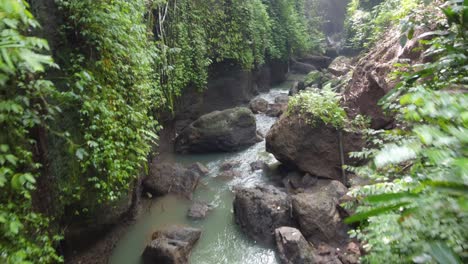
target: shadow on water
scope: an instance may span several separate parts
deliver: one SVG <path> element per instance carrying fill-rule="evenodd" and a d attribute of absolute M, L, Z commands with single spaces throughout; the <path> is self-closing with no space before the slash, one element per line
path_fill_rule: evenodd
<path fill-rule="evenodd" d="M 272 155 L 266 152 L 264 141 L 246 149 L 233 153 L 200 154 L 194 155 L 176 155 L 173 159 L 183 164 L 189 164 L 195 162 L 200 162 L 208 167 L 210 171 L 209 175 L 202 180 L 193 197 L 193 201 L 202 201 L 210 203 L 216 208 L 203 220 L 193 221 L 187 218 L 186 213 L 192 202 L 170 195 L 156 199 L 146 210 L 117 245 L 110 260 L 111 264 L 140 264 L 140 257 L 146 245 L 151 239 L 151 235 L 154 231 L 169 225 L 183 225 L 197 227 L 203 230 L 202 236 L 192 251 L 191 264 L 274 264 L 279 263 L 273 249 L 262 247 L 242 234 L 234 221 L 232 206 L 234 195 L 232 191 L 234 186 L 253 186 L 260 183 L 265 183 L 271 180 L 270 172 L 257 171 L 251 172 L 250 163 L 258 160 L 262 160 L 273 166 L 277 162 Z M 219 166 L 226 161 L 240 161 L 240 166 L 235 169 L 241 172 L 242 177 L 226 180 L 215 178 L 219 173 Z M 293 75 L 284 83 L 259 96 L 271 102 L 278 96 L 282 94 L 287 94 L 292 82 L 302 77 Z M 256 115 L 257 123 L 257 129 L 266 134 L 276 119 L 262 114 Z"/>

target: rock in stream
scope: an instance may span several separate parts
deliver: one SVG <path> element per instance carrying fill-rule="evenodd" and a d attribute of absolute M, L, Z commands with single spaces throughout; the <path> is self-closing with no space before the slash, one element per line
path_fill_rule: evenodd
<path fill-rule="evenodd" d="M 255 117 L 250 109 L 243 107 L 238 107 L 221 111 L 215 111 L 202 116 L 187 127 L 177 137 L 175 143 L 175 148 L 178 153 L 197 153 L 220 152 L 231 152 L 254 144 L 258 142 L 256 130 L 256 122 Z"/>
<path fill-rule="evenodd" d="M 153 235 L 152 240 L 145 249 L 142 256 L 144 264 L 185 264 L 189 263 L 189 259 L 192 248 L 199 239 L 202 233 L 200 229 L 186 227 L 172 226 L 164 230 L 155 232 Z"/>

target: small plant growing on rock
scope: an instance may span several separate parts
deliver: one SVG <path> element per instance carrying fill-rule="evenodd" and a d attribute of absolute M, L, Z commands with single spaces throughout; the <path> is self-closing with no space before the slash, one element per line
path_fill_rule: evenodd
<path fill-rule="evenodd" d="M 314 89 L 309 89 L 291 98 L 290 99 L 288 107 L 287 114 L 297 114 L 306 121 L 309 125 L 315 126 L 319 120 L 336 128 L 343 128 L 348 118 L 344 109 L 340 104 L 341 98 L 339 94 L 331 90 L 330 85 L 321 90 L 313 88 Z"/>

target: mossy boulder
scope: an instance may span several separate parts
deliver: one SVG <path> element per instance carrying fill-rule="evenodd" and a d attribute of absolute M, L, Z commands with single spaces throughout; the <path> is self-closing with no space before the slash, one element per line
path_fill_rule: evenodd
<path fill-rule="evenodd" d="M 184 129 L 176 138 L 175 147 L 176 151 L 180 153 L 196 153 L 219 152 L 228 152 L 235 151 L 254 144 L 258 142 L 256 130 L 256 120 L 254 115 L 250 109 L 243 107 L 238 107 L 221 111 L 215 111 L 202 116 Z"/>

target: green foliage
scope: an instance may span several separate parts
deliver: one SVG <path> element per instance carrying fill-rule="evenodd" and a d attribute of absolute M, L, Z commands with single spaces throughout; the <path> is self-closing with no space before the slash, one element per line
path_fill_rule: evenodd
<path fill-rule="evenodd" d="M 160 60 L 156 65 L 160 78 L 160 85 L 168 108 L 172 110 L 174 106 L 174 101 L 186 86 L 194 86 L 200 90 L 205 87 L 208 75 L 208 66 L 213 62 L 219 62 L 227 60 L 236 62 L 246 69 L 252 69 L 264 63 L 269 59 L 278 59 L 287 60 L 290 56 L 318 47 L 313 41 L 321 42 L 320 33 L 316 27 L 307 27 L 302 1 L 286 1 L 236 0 L 228 2 L 215 0 L 201 1 L 179 0 L 153 1 L 148 17 L 149 24 L 155 33 L 155 39 L 160 51 Z M 317 38 L 310 38 L 312 32 Z"/>
<path fill-rule="evenodd" d="M 31 130 L 36 127 L 44 126 L 46 120 L 50 120 L 58 108 L 48 105 L 46 98 L 52 96 L 56 93 L 55 88 L 51 82 L 41 79 L 41 74 L 47 66 L 55 66 L 51 57 L 43 54 L 48 48 L 47 42 L 42 39 L 25 35 L 29 31 L 39 26 L 29 11 L 27 3 L 23 1 L 9 0 L 0 0 L 0 99 L 0 124 L 2 128 L 0 137 L 0 263 L 50 263 L 60 261 L 53 247 L 55 240 L 59 237 L 51 237 L 48 233 L 48 219 L 33 211 L 32 197 L 40 165 L 33 157 L 33 149 L 37 147 L 35 139 L 31 134 Z"/>
<path fill-rule="evenodd" d="M 315 45 L 309 33 L 317 28 L 306 22 L 302 0 L 291 1 L 283 0 L 268 1 L 256 0 L 209 1 L 176 0 L 138 0 L 132 1 L 56 0 L 63 24 L 58 35 L 63 36 L 54 54 L 61 67 L 57 67 L 50 56 L 44 55 L 48 48 L 46 40 L 30 36 L 38 31 L 39 24 L 34 20 L 25 1 L 0 0 L 0 88 L 0 121 L 3 130 L 0 136 L 0 263 L 50 263 L 62 261 L 52 247 L 59 238 L 55 236 L 48 218 L 34 212 L 32 199 L 37 179 L 42 176 L 40 169 L 48 170 L 57 182 L 50 183 L 57 195 L 56 212 L 48 212 L 54 223 L 69 224 L 69 212 L 93 217 L 100 206 L 115 205 L 118 200 L 126 196 L 137 175 L 145 171 L 148 154 L 157 140 L 158 124 L 153 116 L 156 111 L 174 110 L 175 101 L 185 87 L 194 86 L 200 89 L 206 87 L 209 65 L 214 61 L 233 61 L 250 70 L 272 59 L 287 59 L 292 55 L 307 51 Z M 46 150 L 36 142 L 32 130 L 36 128 L 45 129 L 49 145 Z M 42 78 L 48 67 L 55 67 L 53 73 L 55 84 Z M 43 165 L 37 160 L 38 148 L 46 152 L 48 163 Z"/>
<path fill-rule="evenodd" d="M 307 124 L 314 126 L 319 122 L 331 125 L 336 128 L 343 128 L 347 120 L 347 116 L 345 111 L 340 104 L 341 97 L 337 93 L 333 92 L 329 86 L 321 90 L 314 88 L 304 91 L 290 98 L 287 111 L 288 115 L 293 114 L 297 115 L 305 120 Z"/>
<path fill-rule="evenodd" d="M 430 62 L 406 68 L 398 73 L 401 81 L 397 87 L 383 99 L 382 103 L 387 109 L 396 113 L 401 129 L 387 132 L 381 131 L 372 132 L 371 143 L 375 146 L 353 156 L 370 158 L 371 162 L 366 166 L 352 170 L 359 175 L 369 177 L 374 184 L 354 189 L 351 193 L 358 201 L 357 213 L 347 221 L 361 221 L 361 226 L 351 234 L 365 242 L 364 246 L 369 253 L 362 258 L 365 263 L 465 263 L 468 259 L 467 251 L 468 239 L 467 231 L 468 225 L 468 176 L 467 172 L 468 138 L 467 106 L 468 46 L 467 40 L 468 24 L 468 1 L 454 1 L 446 2 L 443 8 L 447 21 L 438 27 L 442 30 L 425 33 L 433 39 L 422 42 L 429 47 L 425 52 L 425 56 L 433 58 Z"/>
<path fill-rule="evenodd" d="M 416 12 L 418 9 L 422 9 L 421 5 L 423 2 L 427 4 L 432 1 L 422 0 L 397 0 L 375 1 L 352 0 L 348 7 L 347 19 L 345 24 L 347 39 L 347 45 L 351 46 L 354 48 L 367 48 L 374 44 L 381 36 L 385 31 L 412 12 Z"/>
<path fill-rule="evenodd" d="M 287 0 L 273 0 L 264 2 L 267 6 L 268 13 L 271 19 L 272 29 L 272 46 L 269 51 L 270 57 L 277 59 L 287 59 L 292 55 L 300 55 L 303 53 L 313 50 L 319 50 L 321 44 L 324 38 L 323 34 L 319 29 L 320 24 L 314 23 L 317 16 L 307 19 L 305 15 L 304 2 L 303 0 L 297 0 L 293 1 Z"/>
<path fill-rule="evenodd" d="M 71 106 L 79 111 L 79 133 L 75 132 L 72 150 L 81 167 L 80 175 L 85 174 L 87 178 L 63 175 L 68 181 L 68 185 L 82 188 L 68 189 L 79 193 L 71 193 L 75 197 L 96 197 L 99 202 L 117 201 L 121 197 L 127 194 L 130 185 L 143 168 L 152 144 L 157 138 L 156 134 L 157 124 L 152 117 L 151 110 L 159 102 L 152 99 L 158 98 L 157 76 L 154 71 L 153 66 L 158 57 L 157 50 L 149 38 L 144 19 L 145 9 L 145 1 L 91 1 L 63 0 L 58 2 L 67 18 L 65 32 L 77 32 L 76 39 L 80 44 L 73 56 L 77 59 L 67 69 L 70 73 L 72 83 L 68 92 L 71 99 Z"/>

